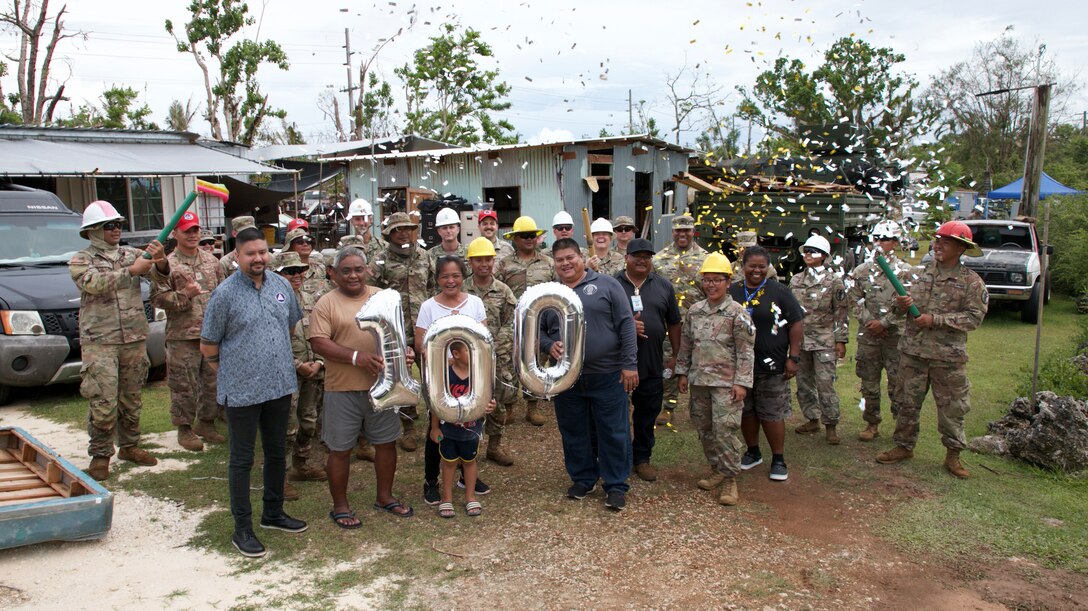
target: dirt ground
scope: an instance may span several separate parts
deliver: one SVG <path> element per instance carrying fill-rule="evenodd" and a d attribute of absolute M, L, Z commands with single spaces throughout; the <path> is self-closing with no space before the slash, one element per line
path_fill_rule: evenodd
<path fill-rule="evenodd" d="M 441 521 L 418 498 L 418 487 L 411 475 L 398 475 L 397 490 L 416 506 L 417 517 L 391 527 L 428 529 L 431 553 L 445 560 L 446 578 L 416 574 L 408 563 L 396 574 L 335 593 L 319 606 L 331 608 L 380 608 L 394 606 L 465 608 L 487 605 L 510 608 L 945 609 L 1083 609 L 1088 603 L 1088 576 L 1046 569 L 1024 559 L 1011 558 L 985 566 L 968 557 L 954 564 L 929 556 L 908 556 L 874 534 L 874 527 L 889 508 L 917 490 L 893 473 L 874 485 L 849 487 L 827 484 L 807 477 L 801 465 L 792 465 L 788 483 L 768 481 L 765 464 L 744 475 L 740 484 L 742 505 L 725 509 L 693 485 L 702 473 L 696 465 L 662 469 L 661 478 L 652 484 L 633 479 L 627 511 L 617 515 L 605 509 L 600 490 L 578 503 L 562 496 L 567 485 L 554 423 L 539 429 L 520 422 L 510 428 L 505 439 L 512 445 L 519 462 L 506 470 L 488 463 L 481 473 L 496 491 L 484 498 L 485 516 Z M 101 542 L 48 544 L 0 552 L 0 608 L 70 609 L 142 606 L 161 608 L 224 608 L 261 605 L 304 587 L 308 577 L 288 562 L 269 562 L 262 571 L 248 571 L 246 561 L 196 549 L 186 545 L 204 514 L 185 509 L 184 499 L 166 500 L 122 492 L 116 495 L 113 531 Z M 36 418 L 23 407 L 0 408 L 0 424 L 23 427 L 81 467 L 86 461 L 84 432 Z M 334 571 L 354 570 L 387 553 L 366 542 L 366 528 L 381 523 L 367 513 L 356 560 L 328 567 Z M 351 475 L 362 489 L 372 485 L 369 467 L 359 463 Z M 421 454 L 404 455 L 400 473 L 418 473 Z M 315 516 L 297 516 L 311 520 L 317 535 L 332 527 Z M 155 469 L 186 468 L 183 461 L 166 461 Z M 171 435 L 161 435 L 155 442 L 172 448 Z"/>

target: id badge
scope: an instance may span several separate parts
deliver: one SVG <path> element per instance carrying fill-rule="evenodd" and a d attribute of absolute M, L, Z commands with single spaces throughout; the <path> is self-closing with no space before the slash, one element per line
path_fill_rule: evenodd
<path fill-rule="evenodd" d="M 632 295 L 631 300 L 632 310 L 635 312 L 639 312 L 643 311 L 643 303 L 640 295 Z"/>

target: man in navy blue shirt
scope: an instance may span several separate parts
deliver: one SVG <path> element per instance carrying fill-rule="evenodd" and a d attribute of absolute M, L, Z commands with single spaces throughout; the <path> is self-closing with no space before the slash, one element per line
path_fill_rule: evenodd
<path fill-rule="evenodd" d="M 216 288 L 208 302 L 201 334 L 201 353 L 217 371 L 217 400 L 225 409 L 229 430 L 229 450 L 228 485 L 235 526 L 232 543 L 246 557 L 262 557 L 268 552 L 253 533 L 250 496 L 250 473 L 253 465 L 256 434 L 260 432 L 264 454 L 262 527 L 300 533 L 307 529 L 306 522 L 289 517 L 283 510 L 286 463 L 286 432 L 292 393 L 296 391 L 296 378 L 291 348 L 291 330 L 303 316 L 288 280 L 267 270 L 269 252 L 263 234 L 255 228 L 247 228 L 236 235 L 237 262 L 241 273 L 232 274 Z"/>
<path fill-rule="evenodd" d="M 580 376 L 573 386 L 555 397 L 556 419 L 563 443 L 565 467 L 573 483 L 566 494 L 572 499 L 581 500 L 595 488 L 598 479 L 603 479 L 607 507 L 615 511 L 623 511 L 632 461 L 630 429 L 628 414 L 628 397 L 639 385 L 635 323 L 627 296 L 616 279 L 587 269 L 580 247 L 572 238 L 560 238 L 553 244 L 552 251 L 557 275 L 563 284 L 574 290 L 582 302 L 586 328 L 584 358 Z M 563 354 L 563 342 L 558 340 L 558 317 L 551 317 L 551 323 L 541 335 L 541 348 L 557 361 Z M 599 448 L 593 452 L 591 420 L 595 426 Z"/>

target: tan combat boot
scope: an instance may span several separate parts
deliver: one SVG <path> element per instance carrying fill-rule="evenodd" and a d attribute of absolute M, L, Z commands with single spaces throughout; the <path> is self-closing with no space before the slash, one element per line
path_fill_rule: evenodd
<path fill-rule="evenodd" d="M 669 409 L 665 409 L 660 412 L 655 421 L 655 426 L 666 426 L 670 424 L 673 413 L 673 410 Z"/>
<path fill-rule="evenodd" d="M 708 477 L 698 481 L 697 484 L 700 489 L 709 491 L 712 490 L 723 483 L 726 478 L 725 475 L 717 472 L 712 472 Z"/>
<path fill-rule="evenodd" d="M 894 464 L 913 458 L 913 450 L 901 446 L 897 446 L 889 450 L 888 450 L 877 455 L 876 460 L 878 463 L 887 464 Z"/>
<path fill-rule="evenodd" d="M 90 476 L 97 481 L 104 481 L 108 479 L 109 475 L 109 469 L 110 457 L 93 457 L 87 471 Z"/>
<path fill-rule="evenodd" d="M 721 488 L 719 499 L 719 504 L 727 506 L 733 506 L 737 505 L 739 498 L 739 494 L 735 477 L 724 477 Z"/>
<path fill-rule="evenodd" d="M 836 431 L 836 425 L 826 425 L 826 440 L 829 445 L 839 445 L 841 441 Z"/>
<path fill-rule="evenodd" d="M 818 420 L 813 419 L 795 428 L 795 432 L 799 434 L 812 434 L 820 432 L 820 424 Z"/>
<path fill-rule="evenodd" d="M 637 476 L 644 481 L 651 482 L 656 481 L 658 477 L 658 473 L 655 467 L 649 463 L 640 463 L 640 464 L 633 466 Z"/>
<path fill-rule="evenodd" d="M 177 438 L 178 444 L 185 449 L 194 452 L 201 452 L 204 448 L 203 442 L 188 425 L 182 425 L 178 427 Z"/>
<path fill-rule="evenodd" d="M 286 478 L 285 479 L 283 489 L 284 501 L 294 501 L 299 500 L 300 496 L 299 492 L 292 486 Z"/>
<path fill-rule="evenodd" d="M 858 439 L 862 441 L 871 441 L 879 436 L 878 424 L 869 423 L 864 431 L 859 432 Z"/>
<path fill-rule="evenodd" d="M 305 458 L 296 456 L 292 458 L 293 469 L 288 473 L 288 479 L 292 481 L 323 481 L 327 480 L 327 474 L 324 469 L 319 467 L 310 465 Z"/>
<path fill-rule="evenodd" d="M 211 420 L 199 420 L 193 427 L 193 433 L 202 438 L 207 443 L 221 444 L 225 442 L 226 438 L 218 432 L 215 426 L 215 419 Z"/>
<path fill-rule="evenodd" d="M 403 433 L 400 439 L 400 447 L 407 452 L 413 452 L 418 449 L 419 437 L 414 425 L 414 421 L 410 419 L 402 419 L 402 427 Z"/>
<path fill-rule="evenodd" d="M 373 463 L 375 459 L 375 453 L 374 449 L 365 438 L 360 438 L 355 449 L 355 456 L 357 459 L 367 461 Z"/>
<path fill-rule="evenodd" d="M 944 468 L 952 475 L 963 480 L 969 478 L 969 471 L 965 468 L 960 460 L 960 451 L 949 448 L 946 452 L 946 457 L 944 463 Z"/>
<path fill-rule="evenodd" d="M 118 458 L 122 460 L 133 462 L 141 466 L 153 466 L 158 464 L 157 459 L 152 455 L 144 450 L 134 446 L 129 446 L 121 447 L 118 452 Z"/>
<path fill-rule="evenodd" d="M 534 400 L 527 403 L 526 421 L 535 426 L 543 426 L 545 423 L 545 418 L 539 402 L 540 401 Z"/>
<path fill-rule="evenodd" d="M 514 464 L 514 460 L 501 448 L 502 435 L 490 435 L 489 437 L 486 455 L 487 459 L 501 466 L 510 466 Z"/>

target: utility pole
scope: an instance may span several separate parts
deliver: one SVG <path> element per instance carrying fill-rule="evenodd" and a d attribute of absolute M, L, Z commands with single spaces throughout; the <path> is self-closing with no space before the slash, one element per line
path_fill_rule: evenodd
<path fill-rule="evenodd" d="M 1026 149 L 1020 213 L 1023 216 L 1036 216 L 1038 206 L 1040 185 L 1046 142 L 1049 107 L 1051 92 L 1051 84 L 1043 84 L 1035 87 L 1031 121 L 1029 127 Z"/>
<path fill-rule="evenodd" d="M 346 26 L 344 30 L 345 38 L 345 50 L 347 77 L 347 90 L 349 102 L 348 110 L 349 114 L 349 132 L 354 134 L 355 128 L 355 106 L 354 99 L 353 72 L 351 57 L 349 29 Z"/>
<path fill-rule="evenodd" d="M 630 88 L 628 94 L 629 116 L 629 123 L 628 134 L 634 134 L 633 123 L 633 112 L 632 91 Z"/>

